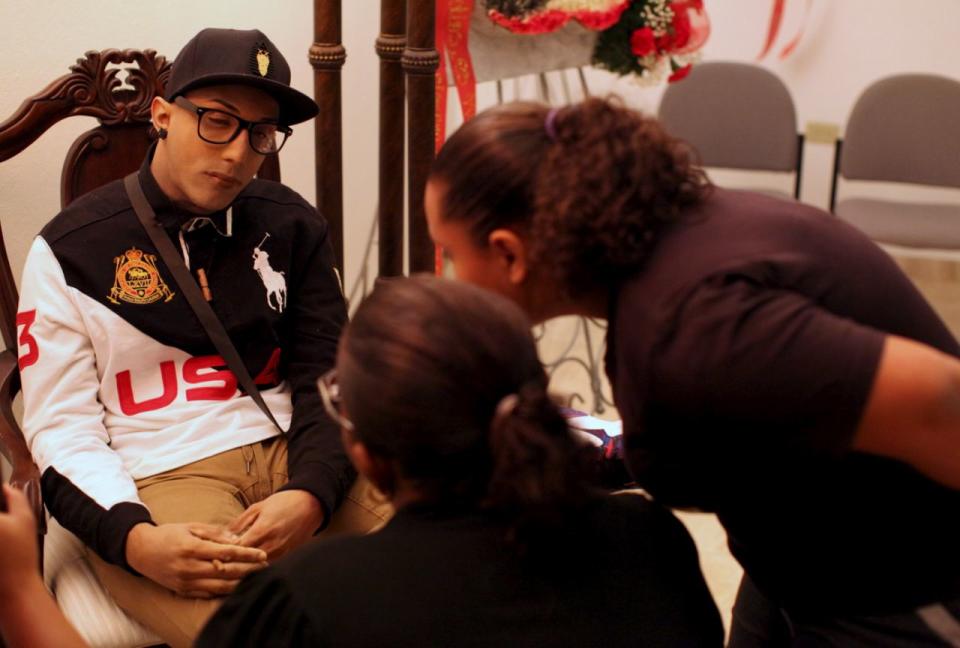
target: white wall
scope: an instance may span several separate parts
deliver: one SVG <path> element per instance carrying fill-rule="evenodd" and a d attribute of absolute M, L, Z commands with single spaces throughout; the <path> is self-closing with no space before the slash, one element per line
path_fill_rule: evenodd
<path fill-rule="evenodd" d="M 0 23 L 5 29 L 0 51 L 0 120 L 13 113 L 22 99 L 40 90 L 86 50 L 113 47 L 153 48 L 171 58 L 188 38 L 205 26 L 263 29 L 284 52 L 291 64 L 295 85 L 310 94 L 313 80 L 306 52 L 312 40 L 312 2 L 304 0 L 267 3 L 248 0 L 167 0 L 157 3 L 110 0 L 3 0 L 0 4 Z M 896 72 L 923 71 L 958 77 L 955 35 L 960 24 L 960 3 L 956 0 L 813 0 L 814 8 L 804 41 L 791 58 L 781 62 L 773 55 L 763 62 L 783 78 L 795 96 L 801 125 L 812 120 L 842 124 L 857 94 L 873 80 Z M 372 47 L 379 28 L 379 0 L 344 0 L 344 41 L 349 55 L 344 72 L 345 199 L 347 284 L 352 285 L 375 208 L 377 115 L 377 59 Z M 59 125 L 16 159 L 0 164 L 0 220 L 16 268 L 20 267 L 31 237 L 58 211 L 60 162 L 73 138 L 92 124 L 92 120 L 78 119 Z M 761 49 L 772 3 L 767 0 L 706 0 L 714 30 L 704 52 L 706 60 L 754 60 Z M 313 127 L 309 124 L 299 126 L 283 153 L 283 179 L 311 201 L 314 197 Z M 813 145 L 807 148 L 804 199 L 817 204 L 826 204 L 831 148 Z M 615 90 L 640 107 L 655 109 L 661 89 L 643 89 L 599 71 L 588 73 L 592 91 Z M 784 43 L 795 31 L 803 0 L 790 0 L 780 43 Z M 492 84 L 484 84 L 479 93 L 481 107 L 496 100 Z"/>
<path fill-rule="evenodd" d="M 861 91 L 875 80 L 897 73 L 918 72 L 941 74 L 960 80 L 960 48 L 956 36 L 960 27 L 960 3 L 956 0 L 814 0 L 803 40 L 795 52 L 783 61 L 776 55 L 799 30 L 806 0 L 789 0 L 778 40 L 765 59 L 759 63 L 779 75 L 791 91 L 798 111 L 798 125 L 802 130 L 808 121 L 834 123 L 842 127 L 849 111 Z M 703 51 L 703 59 L 756 62 L 766 38 L 772 4 L 771 0 L 706 0 L 705 4 L 712 23 L 712 33 Z M 822 207 L 828 204 L 833 147 L 809 144 L 805 151 L 803 200 Z M 587 77 L 594 95 L 612 91 L 625 97 L 638 108 L 655 111 L 664 86 L 646 88 L 599 70 L 589 70 Z M 480 93 L 481 101 L 494 102 L 495 93 L 488 89 Z"/>
<path fill-rule="evenodd" d="M 790 0 L 778 44 L 762 63 L 781 77 L 790 89 L 797 107 L 801 128 L 809 121 L 831 122 L 843 126 L 855 100 L 867 85 L 886 76 L 908 72 L 934 73 L 960 79 L 957 63 L 960 52 L 956 37 L 960 22 L 960 3 L 955 0 L 925 0 L 910 2 L 899 0 L 813 0 L 813 9 L 801 46 L 783 62 L 774 55 L 797 32 L 805 0 Z M 771 2 L 764 0 L 723 0 L 711 3 L 714 31 L 704 53 L 707 60 L 755 60 L 762 48 Z M 824 207 L 828 205 L 832 146 L 807 145 L 804 169 L 804 200 Z"/>

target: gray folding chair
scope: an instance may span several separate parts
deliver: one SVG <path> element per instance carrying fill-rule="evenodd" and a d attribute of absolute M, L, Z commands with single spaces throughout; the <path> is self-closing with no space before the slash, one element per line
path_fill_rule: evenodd
<path fill-rule="evenodd" d="M 662 98 L 658 116 L 667 131 L 691 144 L 699 154 L 703 165 L 711 168 L 777 172 L 794 175 L 793 197 L 800 198 L 803 135 L 798 133 L 796 111 L 789 90 L 775 74 L 757 65 L 729 62 L 708 62 L 694 66 L 688 78 L 668 86 Z"/>
<path fill-rule="evenodd" d="M 837 216 L 853 224 L 881 244 L 923 249 L 960 250 L 960 192 L 953 202 L 918 202 L 877 197 L 877 182 L 897 183 L 960 189 L 960 81 L 940 76 L 923 74 L 905 74 L 885 78 L 869 86 L 857 100 L 849 117 L 843 142 L 838 142 L 830 207 Z M 843 187 L 845 194 L 855 194 L 837 201 L 839 179 L 869 182 L 857 184 L 857 189 Z"/>

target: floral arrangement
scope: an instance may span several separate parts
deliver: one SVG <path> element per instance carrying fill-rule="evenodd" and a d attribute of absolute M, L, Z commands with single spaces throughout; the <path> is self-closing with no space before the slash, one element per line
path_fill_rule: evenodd
<path fill-rule="evenodd" d="M 489 17 L 497 24 L 515 33 L 528 34 L 544 34 L 558 29 L 572 19 L 586 27 L 599 32 L 593 55 L 593 64 L 621 75 L 636 75 L 641 82 L 656 83 L 666 79 L 671 82 L 684 78 L 699 58 L 699 51 L 709 36 L 710 25 L 701 0 L 485 0 Z"/>
<path fill-rule="evenodd" d="M 672 83 L 687 76 L 695 62 L 699 60 L 699 50 L 706 41 L 710 31 L 709 22 L 701 0 L 634 0 L 617 23 L 599 34 L 593 56 L 593 64 L 621 75 L 637 74 L 642 81 L 659 82 L 665 78 Z"/>
<path fill-rule="evenodd" d="M 631 3 L 630 0 L 486 0 L 488 14 L 495 23 L 515 33 L 528 34 L 540 34 L 552 32 L 563 26 L 571 19 L 576 20 L 589 29 L 600 31 L 614 25 Z"/>

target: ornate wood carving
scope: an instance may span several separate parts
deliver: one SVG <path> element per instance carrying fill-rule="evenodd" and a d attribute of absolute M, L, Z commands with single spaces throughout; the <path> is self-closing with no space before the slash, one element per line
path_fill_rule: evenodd
<path fill-rule="evenodd" d="M 55 123 L 63 118 L 75 115 L 95 116 L 104 126 L 116 126 L 122 124 L 147 124 L 150 120 L 150 103 L 155 95 L 163 92 L 171 68 L 165 57 L 159 56 L 152 50 L 108 50 L 88 52 L 70 68 L 71 73 L 57 79 L 36 95 L 27 99 L 12 116 L 0 125 L 0 162 L 9 159 L 27 147 Z M 124 65 L 123 69 L 107 66 L 111 65 Z M 138 67 L 126 67 L 133 64 Z"/>
<path fill-rule="evenodd" d="M 332 244 L 339 272 L 343 278 L 344 249 L 343 242 L 342 96 L 341 87 L 341 71 L 346 59 L 346 51 L 341 42 L 341 0 L 314 0 L 314 42 L 309 51 L 309 60 L 314 70 L 314 96 L 320 108 L 315 130 L 315 143 L 317 207 L 328 223 L 330 240 Z"/>
<path fill-rule="evenodd" d="M 428 173 L 434 157 L 435 103 L 435 74 L 439 64 L 439 56 L 435 46 L 435 0 L 407 0 L 407 46 L 402 55 L 402 65 L 405 72 L 408 102 L 408 137 L 409 145 L 408 162 L 409 182 L 408 187 L 409 251 L 409 266 L 411 272 L 433 271 L 434 267 L 435 248 L 430 239 L 424 213 L 424 192 Z"/>
<path fill-rule="evenodd" d="M 138 169 L 142 163 L 151 141 L 149 124 L 122 124 L 115 126 L 100 126 L 84 133 L 73 143 L 65 158 L 61 176 L 61 206 L 65 207 L 77 198 L 92 190 Z"/>
<path fill-rule="evenodd" d="M 405 103 L 404 72 L 401 61 L 406 44 L 406 9 L 404 0 L 381 0 L 381 32 L 376 42 L 376 51 L 380 59 L 379 157 L 378 202 L 379 252 L 379 276 L 398 276 L 403 274 L 404 252 L 404 171 L 405 133 Z"/>

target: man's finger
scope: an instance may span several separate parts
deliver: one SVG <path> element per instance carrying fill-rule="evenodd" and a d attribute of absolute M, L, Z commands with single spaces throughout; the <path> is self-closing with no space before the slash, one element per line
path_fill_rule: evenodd
<path fill-rule="evenodd" d="M 239 536 L 225 528 L 211 525 L 202 524 L 190 525 L 189 531 L 192 535 L 200 539 L 225 544 L 235 544 L 239 541 Z"/>
<path fill-rule="evenodd" d="M 189 556 L 196 559 L 206 561 L 219 560 L 224 563 L 231 562 L 242 562 L 255 563 L 264 562 L 267 557 L 266 553 L 256 548 L 236 545 L 230 545 L 203 540 L 198 540 L 196 545 L 190 551 Z"/>
<path fill-rule="evenodd" d="M 227 562 L 214 559 L 210 561 L 198 561 L 190 566 L 190 574 L 185 574 L 184 578 L 192 581 L 200 579 L 231 580 L 239 580 L 252 573 L 266 567 L 266 562 L 255 563 L 251 562 Z"/>
<path fill-rule="evenodd" d="M 286 543 L 284 540 L 275 536 L 268 536 L 256 547 L 266 552 L 267 552 L 267 560 L 274 560 L 283 554 Z"/>
<path fill-rule="evenodd" d="M 184 598 L 206 599 L 210 599 L 215 597 L 215 595 L 208 592 L 198 591 L 186 591 L 182 592 L 178 592 L 178 595 Z"/>
<path fill-rule="evenodd" d="M 259 515 L 259 509 L 258 505 L 253 505 L 247 509 L 239 516 L 232 521 L 227 527 L 228 530 L 236 534 L 241 534 L 249 527 L 254 524 Z"/>
<path fill-rule="evenodd" d="M 204 579 L 190 580 L 189 589 L 180 595 L 195 598 L 209 598 L 212 596 L 224 596 L 234 591 L 240 580 Z"/>
<path fill-rule="evenodd" d="M 245 547 L 258 547 L 262 549 L 262 545 L 267 538 L 271 535 L 274 529 L 266 524 L 253 524 L 240 538 L 238 544 Z"/>

